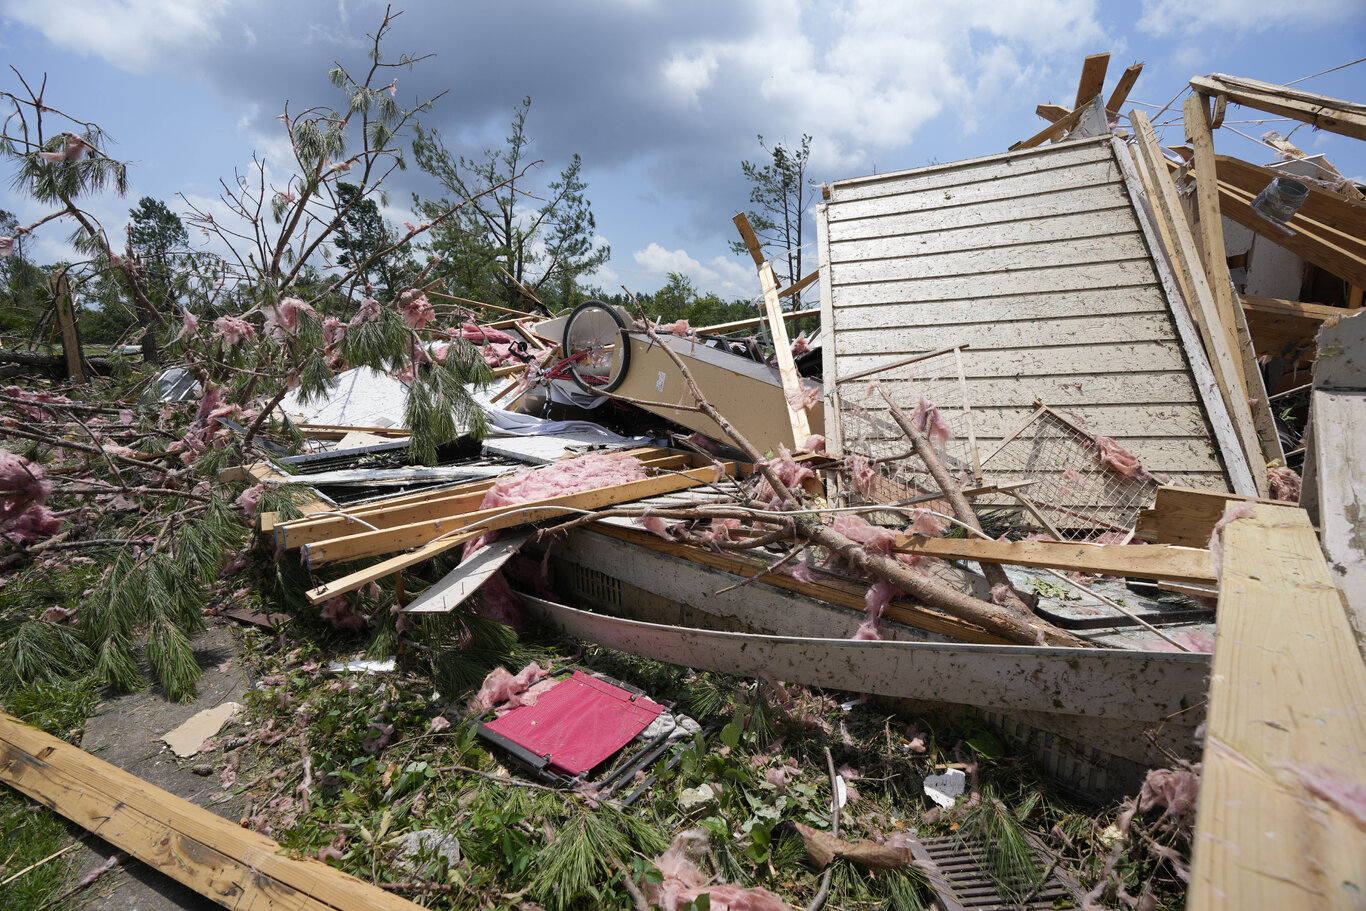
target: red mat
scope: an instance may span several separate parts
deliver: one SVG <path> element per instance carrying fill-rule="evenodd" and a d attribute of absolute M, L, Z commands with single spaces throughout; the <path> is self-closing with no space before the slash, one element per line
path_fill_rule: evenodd
<path fill-rule="evenodd" d="M 632 693 L 576 670 L 573 675 L 539 697 L 535 705 L 521 706 L 484 726 L 540 756 L 550 756 L 549 766 L 565 774 L 575 775 L 593 768 L 629 742 L 649 725 L 663 710 L 662 706 L 643 696 L 632 697 Z"/>

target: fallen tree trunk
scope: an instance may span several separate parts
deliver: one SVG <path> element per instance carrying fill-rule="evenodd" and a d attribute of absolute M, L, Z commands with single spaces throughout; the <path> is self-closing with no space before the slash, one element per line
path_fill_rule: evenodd
<path fill-rule="evenodd" d="M 22 374 L 32 375 L 36 373 L 55 379 L 67 378 L 68 373 L 65 357 L 59 354 L 46 354 L 18 349 L 0 349 L 0 367 L 7 375 Z M 108 357 L 86 357 L 84 361 L 94 373 L 104 376 L 110 375 L 113 369 Z"/>

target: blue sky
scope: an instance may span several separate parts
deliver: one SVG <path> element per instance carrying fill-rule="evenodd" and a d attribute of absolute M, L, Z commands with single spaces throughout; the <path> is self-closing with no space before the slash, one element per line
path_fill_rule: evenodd
<path fill-rule="evenodd" d="M 451 91 L 422 122 L 441 130 L 450 146 L 469 152 L 500 143 L 515 105 L 526 94 L 533 100 L 527 129 L 553 172 L 574 152 L 582 155 L 599 234 L 613 249 L 598 283 L 654 291 L 672 269 L 727 297 L 751 297 L 759 290 L 751 263 L 728 252 L 732 215 L 747 203 L 739 162 L 761 156 L 756 133 L 775 143 L 813 135 L 811 177 L 826 181 L 996 153 L 1045 125 L 1032 111 L 1042 101 L 1071 104 L 1084 55 L 1111 52 L 1106 95 L 1127 64 L 1143 61 L 1146 69 L 1130 97 L 1153 116 L 1196 74 L 1219 72 L 1277 82 L 1295 80 L 1366 55 L 1366 4 L 1359 0 L 1150 0 L 1102 3 L 1085 0 L 970 0 L 966 2 L 653 2 L 649 0 L 513 1 L 501 3 L 410 3 L 397 21 L 386 52 L 437 55 L 399 76 L 401 99 Z M 253 151 L 278 161 L 285 139 L 275 118 L 284 108 L 340 103 L 324 74 L 334 60 L 359 67 L 384 6 L 370 0 L 67 0 L 52 3 L 0 0 L 0 59 L 34 81 L 47 74 L 49 104 L 102 125 L 117 142 L 108 152 L 131 163 L 129 197 L 95 199 L 90 206 L 116 237 L 136 199 L 149 194 L 182 211 L 177 193 L 211 207 L 219 181 L 250 166 Z M 1302 127 L 1291 140 L 1309 153 L 1322 152 L 1347 175 L 1366 180 L 1366 144 Z M 1365 63 L 1299 83 L 1307 91 L 1366 101 Z M 407 218 L 409 193 L 434 191 L 414 167 L 390 185 L 390 218 Z M 1227 124 L 1251 137 L 1296 127 L 1249 110 L 1230 106 Z M 1272 152 L 1223 128 L 1217 135 L 1219 150 L 1258 162 L 1271 161 Z M 45 230 L 29 251 L 40 262 L 60 256 L 65 230 Z M 40 214 L 3 182 L 0 205 L 29 220 Z M 1178 104 L 1155 119 L 1170 144 L 1182 141 Z M 5 71 L 0 86 L 15 90 L 14 74 Z"/>

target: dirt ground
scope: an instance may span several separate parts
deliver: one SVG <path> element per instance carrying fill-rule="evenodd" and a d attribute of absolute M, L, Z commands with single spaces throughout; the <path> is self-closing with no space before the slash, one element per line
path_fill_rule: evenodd
<path fill-rule="evenodd" d="M 196 700 L 185 703 L 170 702 L 155 688 L 106 700 L 87 721 L 82 747 L 96 756 L 174 794 L 204 807 L 221 794 L 218 774 L 202 776 L 192 771 L 195 765 L 213 762 L 214 754 L 179 760 L 159 738 L 198 712 L 228 701 L 242 702 L 251 685 L 229 626 L 213 625 L 192 642 L 203 673 Z M 75 906 L 85 911 L 196 911 L 220 908 L 217 904 L 134 859 L 127 860 L 99 880 Z M 116 849 L 101 840 L 90 837 L 87 847 L 77 849 L 75 867 L 81 878 L 106 861 Z M 241 797 L 208 806 L 214 812 L 233 821 L 241 816 Z"/>

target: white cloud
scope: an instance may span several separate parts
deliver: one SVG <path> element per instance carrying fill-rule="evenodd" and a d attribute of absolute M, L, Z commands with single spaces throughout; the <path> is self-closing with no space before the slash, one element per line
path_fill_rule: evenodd
<path fill-rule="evenodd" d="M 1186 0 L 1144 0 L 1141 15 L 1137 23 L 1139 30 L 1152 35 L 1161 36 L 1213 28 L 1236 32 L 1257 32 L 1288 25 L 1314 26 L 1359 19 L 1361 12 L 1360 0 L 1304 0 L 1291 4 L 1276 0 L 1202 0 L 1198 3 L 1191 3 Z"/>
<path fill-rule="evenodd" d="M 228 0 L 71 0 L 54 3 L 6 2 L 0 8 L 6 16 L 37 29 L 54 44 L 82 54 L 93 54 L 120 68 L 141 73 L 164 63 L 167 56 L 179 56 L 197 47 L 214 47 L 221 39 L 218 23 L 228 8 Z"/>
<path fill-rule="evenodd" d="M 669 250 L 654 241 L 647 246 L 633 253 L 633 258 L 644 277 L 642 287 L 652 289 L 660 287 L 666 283 L 669 273 L 676 272 L 688 277 L 700 291 L 715 293 L 724 298 L 749 298 L 758 293 L 758 279 L 752 270 L 725 256 L 715 256 L 705 265 L 683 249 Z"/>

